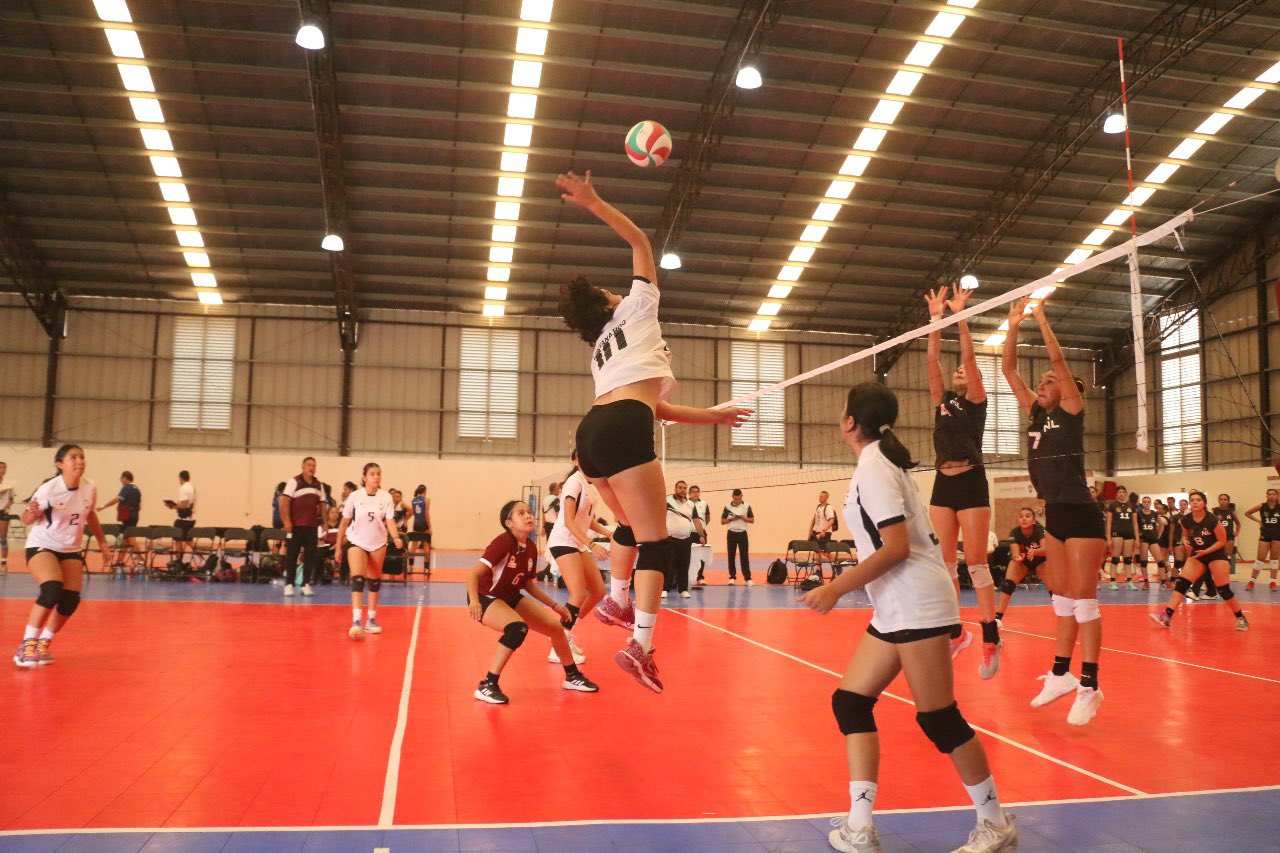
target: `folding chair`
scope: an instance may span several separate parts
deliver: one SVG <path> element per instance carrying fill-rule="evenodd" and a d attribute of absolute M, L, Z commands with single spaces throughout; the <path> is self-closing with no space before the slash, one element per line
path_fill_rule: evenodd
<path fill-rule="evenodd" d="M 150 579 L 173 579 L 181 575 L 181 567 L 174 565 L 176 554 L 175 543 L 183 540 L 183 531 L 173 526 L 153 526 L 148 530 L 149 548 L 145 558 L 145 568 Z M 162 565 L 158 567 L 155 562 L 157 557 L 162 560 Z"/>
<path fill-rule="evenodd" d="M 260 557 L 255 567 L 254 578 L 255 583 L 261 578 L 269 581 L 276 578 L 283 577 L 284 569 L 284 558 L 283 553 L 277 554 L 272 552 L 272 543 L 284 543 L 286 539 L 286 534 L 284 530 L 279 528 L 261 530 L 256 549 Z"/>
<path fill-rule="evenodd" d="M 119 538 L 122 531 L 122 525 L 114 524 L 102 524 L 103 535 L 109 540 L 111 550 L 101 555 L 101 573 L 109 574 L 114 570 L 113 554 L 119 547 Z M 86 539 L 84 553 L 86 559 L 85 564 L 85 574 L 91 574 L 87 557 L 89 550 L 89 543 Z"/>
<path fill-rule="evenodd" d="M 228 528 L 222 532 L 220 552 L 222 559 L 229 563 L 233 560 L 239 560 L 240 564 L 237 571 L 242 581 L 246 570 L 254 569 L 253 560 L 255 544 L 258 538 L 257 533 L 251 530 L 243 528 Z"/>
<path fill-rule="evenodd" d="M 423 567 L 423 571 L 414 571 L 413 562 L 419 555 L 417 552 L 413 554 L 407 554 L 407 560 L 406 577 L 411 574 L 420 574 L 430 578 L 431 572 L 430 559 L 426 554 L 422 555 L 424 559 Z M 408 532 L 404 537 L 407 549 L 414 543 L 426 543 L 431 534 L 424 532 Z"/>
<path fill-rule="evenodd" d="M 852 547 L 846 541 L 832 541 L 825 544 L 826 553 L 830 560 L 832 567 L 832 573 L 833 579 L 846 569 L 856 565 L 856 560 L 854 556 Z"/>
<path fill-rule="evenodd" d="M 209 527 L 195 527 L 187 531 L 186 540 L 189 546 L 188 552 L 190 556 L 183 562 L 187 569 L 194 575 L 201 575 L 207 580 L 212 577 L 213 571 L 208 565 L 208 558 L 212 556 L 217 557 L 219 553 L 219 532 L 217 528 Z M 214 565 L 216 569 L 216 558 Z"/>
<path fill-rule="evenodd" d="M 120 577 L 127 572 L 129 576 L 133 576 L 141 570 L 144 576 L 150 575 L 147 566 L 147 559 L 150 549 L 151 527 L 135 527 L 124 528 L 121 537 L 121 542 L 114 568 Z"/>
<path fill-rule="evenodd" d="M 407 583 L 408 556 L 404 548 L 397 549 L 392 541 L 388 543 L 382 571 L 383 579 L 390 581 L 399 581 L 403 583 Z"/>
<path fill-rule="evenodd" d="M 823 547 L 819 543 L 808 540 L 792 540 L 788 544 L 786 553 L 784 557 L 784 563 L 790 565 L 794 570 L 790 581 L 793 585 L 797 585 L 806 578 L 814 566 L 821 567 L 819 555 Z"/>

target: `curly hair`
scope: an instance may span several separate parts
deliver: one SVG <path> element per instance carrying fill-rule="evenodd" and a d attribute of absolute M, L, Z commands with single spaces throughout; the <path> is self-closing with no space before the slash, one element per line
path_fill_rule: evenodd
<path fill-rule="evenodd" d="M 577 333 L 585 343 L 594 344 L 599 337 L 604 327 L 612 317 L 613 312 L 604 293 L 589 283 L 585 277 L 578 276 L 569 283 L 561 286 L 558 310 L 566 326 Z"/>

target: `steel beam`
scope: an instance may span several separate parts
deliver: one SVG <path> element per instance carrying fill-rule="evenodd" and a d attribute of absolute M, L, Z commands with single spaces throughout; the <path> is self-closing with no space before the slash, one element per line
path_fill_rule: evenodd
<path fill-rule="evenodd" d="M 16 212 L 10 203 L 5 188 L 0 184 L 0 268 L 13 282 L 52 343 L 64 336 L 67 305 L 65 296 L 56 281 L 50 276 L 36 250 L 36 246 L 24 229 Z M 51 351 L 56 357 L 56 345 Z"/>

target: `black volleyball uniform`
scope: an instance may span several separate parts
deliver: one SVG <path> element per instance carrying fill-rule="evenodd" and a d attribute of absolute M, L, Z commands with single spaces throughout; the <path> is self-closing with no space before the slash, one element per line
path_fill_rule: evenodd
<path fill-rule="evenodd" d="M 1073 538 L 1104 539 L 1106 530 L 1101 510 L 1088 489 L 1084 465 L 1084 411 L 1073 415 L 1059 407 L 1050 412 L 1034 402 L 1027 429 L 1029 474 L 1038 497 L 1045 501 L 1046 532 L 1061 541 Z"/>
<path fill-rule="evenodd" d="M 1189 511 L 1181 519 L 1181 525 L 1185 532 L 1188 543 L 1194 552 L 1198 552 L 1216 543 L 1215 531 L 1221 522 L 1215 514 L 1207 512 L 1203 519 L 1197 522 Z M 1228 558 L 1224 550 L 1220 549 L 1203 558 L 1202 562 L 1206 564 L 1217 562 L 1226 562 Z"/>
<path fill-rule="evenodd" d="M 1113 503 L 1111 510 L 1111 534 L 1113 538 L 1119 538 L 1130 541 L 1134 539 L 1133 522 L 1135 508 L 1131 503 L 1118 501 Z"/>
<path fill-rule="evenodd" d="M 1009 537 L 1011 541 L 1019 545 L 1024 553 L 1031 548 L 1042 548 L 1045 528 L 1037 522 L 1029 533 L 1025 532 L 1020 526 L 1015 526 L 1011 531 Z M 1043 553 L 1022 562 L 1029 571 L 1034 571 L 1046 561 Z"/>
<path fill-rule="evenodd" d="M 935 411 L 934 441 L 937 471 L 929 505 L 944 507 L 957 511 L 990 506 L 989 487 L 983 463 L 982 449 L 988 404 L 987 400 L 975 404 L 949 390 L 943 393 L 942 401 Z M 962 474 L 948 475 L 942 471 L 943 463 L 966 462 L 974 467 Z"/>
<path fill-rule="evenodd" d="M 1148 545 L 1159 544 L 1158 532 L 1160 516 L 1154 511 L 1148 511 L 1138 510 L 1138 524 L 1140 541 Z"/>
<path fill-rule="evenodd" d="M 1230 509 L 1213 508 L 1213 513 L 1225 528 L 1227 541 L 1235 541 L 1237 532 L 1234 515 L 1234 511 Z"/>
<path fill-rule="evenodd" d="M 1181 513 L 1171 513 L 1169 516 L 1169 541 L 1171 547 L 1177 547 L 1183 544 L 1184 535 L 1183 520 L 1186 516 Z"/>
<path fill-rule="evenodd" d="M 1259 509 L 1260 525 L 1260 540 L 1270 542 L 1280 541 L 1280 502 L 1274 506 L 1264 502 Z"/>

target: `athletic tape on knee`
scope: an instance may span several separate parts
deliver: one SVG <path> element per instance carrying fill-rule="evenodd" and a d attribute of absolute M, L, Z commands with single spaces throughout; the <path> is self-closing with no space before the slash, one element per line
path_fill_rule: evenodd
<path fill-rule="evenodd" d="M 57 604 L 64 587 L 62 582 L 50 580 L 40 584 L 38 595 L 35 602 L 38 606 L 44 609 L 53 609 Z"/>
<path fill-rule="evenodd" d="M 851 691 L 836 689 L 832 695 L 832 711 L 842 734 L 868 733 L 877 731 L 873 710 L 878 699 Z"/>
<path fill-rule="evenodd" d="M 991 574 L 989 566 L 984 564 L 975 565 L 969 566 L 969 571 L 971 582 L 975 589 L 990 587 L 994 585 L 994 581 Z"/>
<path fill-rule="evenodd" d="M 513 651 L 518 649 L 524 641 L 528 632 L 528 625 L 522 621 L 516 621 L 507 624 L 503 629 L 499 643 Z"/>
<path fill-rule="evenodd" d="M 1074 600 L 1060 595 L 1054 594 L 1051 599 L 1053 611 L 1057 617 L 1072 617 L 1074 614 Z"/>
<path fill-rule="evenodd" d="M 367 584 L 367 588 L 370 593 L 376 593 L 380 591 L 381 583 L 381 579 L 368 579 Z"/>
<path fill-rule="evenodd" d="M 615 529 L 612 536 L 613 542 L 618 545 L 628 547 L 636 547 L 637 545 L 632 528 L 626 525 L 618 525 Z"/>
<path fill-rule="evenodd" d="M 670 561 L 670 554 L 673 544 L 668 540 L 664 539 L 656 542 L 643 542 L 638 544 L 638 554 L 635 566 L 636 571 L 646 570 L 651 571 L 665 572 Z"/>
<path fill-rule="evenodd" d="M 1017 583 L 1010 578 L 1006 577 L 1000 584 L 1000 592 L 1007 595 L 1011 595 L 1015 593 L 1017 589 Z"/>
<path fill-rule="evenodd" d="M 69 618 L 77 609 L 81 600 L 81 592 L 74 590 L 69 590 L 63 589 L 59 595 L 56 608 L 58 613 L 65 618 Z"/>
<path fill-rule="evenodd" d="M 351 591 L 354 593 L 361 593 L 365 590 L 366 580 L 364 576 L 353 576 L 351 579 Z"/>
<path fill-rule="evenodd" d="M 1223 584 L 1219 584 L 1217 587 L 1219 594 L 1223 601 L 1229 601 L 1236 596 L 1231 587 L 1230 582 Z"/>
<path fill-rule="evenodd" d="M 1083 624 L 1100 619 L 1101 615 L 1097 599 L 1077 599 L 1073 601 L 1073 611 L 1077 623 Z"/>
<path fill-rule="evenodd" d="M 926 735 L 942 753 L 949 754 L 973 738 L 975 733 L 958 710 L 958 705 L 954 702 L 947 707 L 929 712 L 917 713 L 916 718 L 919 725 Z"/>
<path fill-rule="evenodd" d="M 1185 596 L 1193 583 L 1188 579 L 1180 576 L 1173 583 L 1175 591 Z"/>

